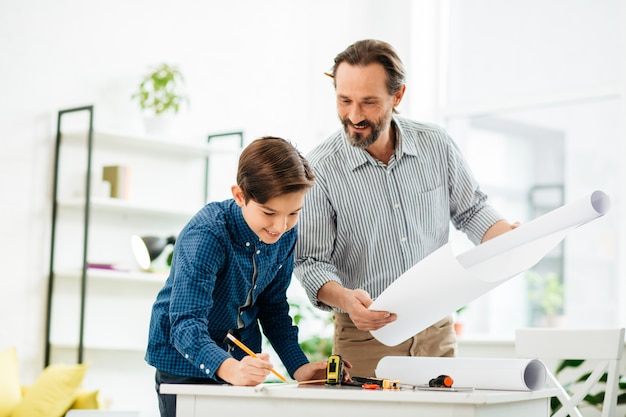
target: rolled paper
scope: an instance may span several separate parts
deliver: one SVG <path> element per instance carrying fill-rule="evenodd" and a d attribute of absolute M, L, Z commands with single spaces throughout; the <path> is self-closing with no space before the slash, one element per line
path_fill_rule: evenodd
<path fill-rule="evenodd" d="M 459 254 L 457 242 L 451 242 L 441 247 L 405 272 L 374 300 L 369 309 L 397 313 L 397 320 L 370 333 L 384 345 L 394 346 L 399 344 L 499 285 L 534 266 L 560 243 L 570 231 L 579 226 L 606 214 L 610 207 L 610 197 L 601 191 L 595 191 L 584 198 L 556 209 L 499 236 Z"/>
<path fill-rule="evenodd" d="M 485 358 L 419 357 L 387 356 L 380 360 L 375 371 L 377 377 L 387 379 L 397 379 L 403 384 L 428 386 L 430 379 L 442 374 L 449 375 L 453 380 L 453 387 L 470 387 L 476 389 L 525 391 L 532 391 L 544 388 L 547 378 L 547 370 L 543 362 L 539 359 L 497 358 L 493 359 Z"/>

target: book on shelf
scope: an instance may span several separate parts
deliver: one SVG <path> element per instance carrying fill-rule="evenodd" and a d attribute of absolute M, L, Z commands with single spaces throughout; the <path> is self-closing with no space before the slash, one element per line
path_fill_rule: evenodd
<path fill-rule="evenodd" d="M 110 197 L 128 200 L 130 192 L 130 167 L 118 165 L 114 165 L 112 166 L 104 166 L 103 169 L 102 176 L 103 180 L 110 183 Z"/>
<path fill-rule="evenodd" d="M 88 262 L 87 267 L 91 269 L 97 269 L 114 271 L 125 272 L 129 272 L 130 270 L 129 266 L 119 264 L 107 263 L 98 263 Z"/>

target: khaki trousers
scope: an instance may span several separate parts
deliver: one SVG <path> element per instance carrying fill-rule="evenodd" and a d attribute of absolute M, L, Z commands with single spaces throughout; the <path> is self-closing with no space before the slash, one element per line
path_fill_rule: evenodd
<path fill-rule="evenodd" d="M 416 356 L 439 357 L 452 357 L 456 355 L 457 345 L 456 336 L 454 332 L 452 316 L 448 316 L 409 339 L 396 346 L 386 346 L 373 337 L 369 331 L 362 331 L 357 329 L 347 314 L 334 312 L 334 321 L 333 354 L 337 354 L 352 364 L 353 368 L 349 371 L 351 376 L 374 377 L 376 367 L 380 359 L 386 356 Z"/>

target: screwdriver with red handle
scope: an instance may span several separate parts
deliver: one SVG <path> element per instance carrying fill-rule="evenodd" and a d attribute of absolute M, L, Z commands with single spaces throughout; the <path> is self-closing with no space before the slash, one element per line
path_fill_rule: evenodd
<path fill-rule="evenodd" d="M 439 375 L 438 377 L 434 378 L 429 381 L 429 387 L 448 388 L 452 387 L 453 383 L 453 379 L 450 376 L 446 375 Z"/>

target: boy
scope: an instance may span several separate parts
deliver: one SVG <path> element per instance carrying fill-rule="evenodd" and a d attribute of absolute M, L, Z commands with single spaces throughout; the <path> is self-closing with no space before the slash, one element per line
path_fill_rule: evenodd
<path fill-rule="evenodd" d="M 268 354 L 260 354 L 255 358 L 223 341 L 229 331 L 255 352 L 261 351 L 260 325 L 291 376 L 298 381 L 325 378 L 326 362 L 309 363 L 298 343 L 298 329 L 292 324 L 286 294 L 294 264 L 293 252 L 297 238 L 296 226 L 306 192 L 313 184 L 314 176 L 305 158 L 286 140 L 274 137 L 264 137 L 253 142 L 244 149 L 239 160 L 236 185 L 231 186 L 233 199 L 208 204 L 197 213 L 182 230 L 176 242 L 170 274 L 153 306 L 146 361 L 156 368 L 156 384 L 157 394 L 161 383 L 256 385 L 263 382 L 272 368 Z M 175 416 L 175 396 L 158 394 L 161 416 Z"/>

